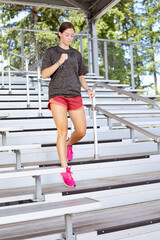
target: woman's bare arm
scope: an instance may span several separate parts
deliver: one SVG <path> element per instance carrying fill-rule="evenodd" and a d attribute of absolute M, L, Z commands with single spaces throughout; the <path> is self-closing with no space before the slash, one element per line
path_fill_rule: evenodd
<path fill-rule="evenodd" d="M 89 89 L 87 92 L 89 97 L 92 98 L 96 95 L 90 90 L 88 85 L 83 75 L 79 77 L 80 79 L 81 86 L 86 90 Z"/>
<path fill-rule="evenodd" d="M 43 79 L 45 79 L 51 76 L 60 66 L 61 65 L 65 62 L 64 61 L 68 59 L 68 54 L 62 54 L 60 58 L 56 63 L 49 67 L 44 69 L 44 71 L 43 69 L 41 75 Z"/>
<path fill-rule="evenodd" d="M 58 64 L 54 63 L 56 64 L 54 64 L 50 67 L 46 68 L 43 70 L 42 71 L 41 75 L 43 79 L 45 79 L 51 76 L 58 68 L 59 67 Z"/>

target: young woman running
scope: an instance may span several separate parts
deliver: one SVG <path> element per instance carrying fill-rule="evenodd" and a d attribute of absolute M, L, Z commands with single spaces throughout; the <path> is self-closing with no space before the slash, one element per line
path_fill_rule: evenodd
<path fill-rule="evenodd" d="M 72 176 L 71 169 L 72 168 L 68 167 L 67 160 L 72 160 L 73 156 L 72 145 L 84 137 L 86 133 L 86 121 L 81 95 L 81 85 L 87 92 L 89 97 L 93 98 L 94 94 L 89 88 L 83 75 L 85 75 L 88 71 L 80 52 L 70 47 L 70 45 L 74 37 L 75 30 L 73 25 L 69 22 L 63 22 L 60 27 L 58 33 L 59 41 L 59 45 L 47 49 L 44 55 L 42 63 L 42 75 L 41 73 L 43 79 L 51 77 L 51 80 L 49 86 L 49 96 L 48 109 L 52 111 L 52 113 L 57 129 L 58 136 L 57 137 L 57 150 L 61 164 L 61 166 L 66 168 L 66 171 L 61 173 L 61 175 L 65 184 L 72 187 L 76 186 L 75 182 Z M 67 140 L 68 124 L 67 111 L 73 123 L 75 130 Z"/>

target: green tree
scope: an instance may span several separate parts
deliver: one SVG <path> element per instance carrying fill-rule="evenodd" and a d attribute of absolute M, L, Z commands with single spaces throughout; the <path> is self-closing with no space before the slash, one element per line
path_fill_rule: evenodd
<path fill-rule="evenodd" d="M 160 43 L 160 31 L 158 25 L 160 22 L 159 18 L 160 10 L 160 0 L 143 0 L 142 3 L 142 10 L 141 21 L 141 25 L 143 28 L 141 27 L 141 32 L 142 30 L 144 34 L 143 41 L 144 41 L 148 44 L 152 44 L 153 45 L 157 43 Z M 152 48 L 148 47 L 147 49 L 146 47 L 146 66 L 147 64 L 146 71 L 151 75 L 153 75 L 154 79 L 155 90 L 157 91 L 157 75 L 159 72 L 160 66 L 156 60 L 156 54 L 160 53 L 159 49 L 155 49 L 153 46 Z"/>
<path fill-rule="evenodd" d="M 151 0 L 143 1 L 132 0 L 134 1 L 121 0 L 118 4 L 99 19 L 97 24 L 98 28 L 98 37 L 101 38 L 129 41 L 140 43 L 145 43 L 154 44 L 159 43 L 159 29 L 154 27 L 159 23 L 160 0 L 156 0 L 152 1 Z M 150 74 L 154 74 L 155 86 L 157 87 L 157 75 L 158 64 L 155 60 L 155 49 L 145 48 L 134 46 L 134 71 L 135 83 L 136 87 L 140 86 L 142 82 L 144 74 L 146 75 L 149 70 Z M 126 45 L 121 46 L 116 44 L 113 51 L 113 45 L 108 44 L 108 51 L 109 73 L 109 78 L 117 78 L 119 74 L 121 82 L 126 81 L 130 81 L 131 76 L 129 75 L 130 69 L 129 59 L 125 59 L 125 54 L 121 52 L 126 51 Z M 103 51 L 103 46 L 101 46 L 101 50 Z M 116 58 L 116 61 L 112 59 Z"/>
<path fill-rule="evenodd" d="M 33 31 L 23 31 L 24 45 L 24 54 L 26 55 L 30 54 L 30 63 L 35 62 L 35 57 L 37 61 L 43 56 L 45 49 L 57 43 L 57 35 L 48 31 L 57 31 L 59 25 L 62 21 L 64 15 L 62 10 L 46 8 L 41 8 L 33 6 L 25 6 L 10 4 L 0 4 L 0 8 L 2 13 L 1 18 L 3 25 L 10 28 L 9 30 L 3 31 L 3 36 L 0 40 L 1 46 L 5 51 L 6 56 L 8 51 L 12 51 L 16 53 L 21 53 L 21 37 L 22 31 L 12 30 L 11 28 L 29 29 Z M 21 13 L 25 13 L 25 17 L 18 21 L 14 21 L 15 17 L 20 15 Z M 11 61 L 14 62 L 14 66 L 20 67 L 20 60 L 21 59 L 17 60 L 17 64 L 15 64 L 15 57 L 12 57 Z M 36 30 L 44 30 L 47 32 L 42 33 L 36 32 Z"/>
<path fill-rule="evenodd" d="M 135 21 L 136 17 L 135 18 L 133 10 L 134 8 L 133 1 L 129 1 L 123 0 L 99 19 L 97 23 L 97 27 L 98 37 L 101 38 L 117 40 L 129 40 L 131 37 L 131 33 L 133 36 L 136 26 L 137 25 L 133 25 L 133 21 Z M 126 83 L 130 82 L 130 59 L 126 56 L 125 52 L 128 51 L 129 53 L 128 45 L 122 44 L 107 43 L 108 60 L 108 64 L 109 79 L 117 79 L 121 81 L 121 83 Z M 101 55 L 103 59 L 104 59 L 103 52 L 103 43 L 101 43 Z M 101 71 L 104 71 L 104 60 L 103 61 L 102 59 Z"/>

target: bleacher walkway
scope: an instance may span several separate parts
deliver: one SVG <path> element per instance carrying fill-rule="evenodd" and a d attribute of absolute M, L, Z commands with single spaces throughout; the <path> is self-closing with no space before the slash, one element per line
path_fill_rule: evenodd
<path fill-rule="evenodd" d="M 94 146 L 93 123 L 92 100 L 88 98 L 86 93 L 82 88 L 82 94 L 87 122 L 87 134 L 82 140 L 73 146 L 74 160 L 68 164 L 72 166 L 73 175 L 77 184 L 76 188 L 69 188 L 64 185 L 60 176 L 61 168 L 57 153 L 56 146 L 57 131 L 51 113 L 47 108 L 48 94 L 48 81 L 42 81 L 42 90 L 41 94 L 42 104 L 42 116 L 39 115 L 38 91 L 37 80 L 35 76 L 30 76 L 30 106 L 27 105 L 25 78 L 19 77 L 12 77 L 12 92 L 9 93 L 7 76 L 5 79 L 5 86 L 0 88 L 0 218 L 0 240 L 56 240 L 60 239 L 75 240 L 152 240 L 160 240 L 160 159 L 157 144 L 149 137 L 137 131 L 132 136 L 129 128 L 113 119 L 109 119 L 101 113 L 97 113 L 97 130 L 99 159 L 94 159 Z M 138 100 L 134 101 L 131 97 L 100 87 L 96 87 L 96 104 L 106 110 L 144 129 L 153 134 L 160 136 L 160 109 L 151 107 L 148 103 Z M 126 84 L 120 84 L 119 80 L 106 80 L 102 77 L 89 74 L 85 77 L 90 87 L 96 82 L 103 82 L 149 98 L 158 103 L 159 95 L 154 96 L 148 95 L 144 90 L 132 89 Z M 71 122 L 68 116 L 69 124 L 68 128 L 70 136 L 72 126 Z"/>

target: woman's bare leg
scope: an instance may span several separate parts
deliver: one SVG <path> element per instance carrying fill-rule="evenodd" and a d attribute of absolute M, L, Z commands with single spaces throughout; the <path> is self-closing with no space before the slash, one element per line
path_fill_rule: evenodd
<path fill-rule="evenodd" d="M 57 150 L 61 164 L 62 167 L 67 167 L 67 158 L 66 141 L 68 129 L 68 123 L 67 112 L 67 108 L 63 107 L 64 106 L 57 105 L 52 103 L 51 105 L 50 103 L 52 113 L 57 129 L 58 136 L 57 137 Z"/>
<path fill-rule="evenodd" d="M 69 114 L 74 126 L 75 130 L 71 135 L 70 139 L 67 142 L 67 144 L 71 146 L 72 145 L 84 137 L 86 133 L 86 120 L 85 113 L 83 108 L 79 109 L 81 110 L 77 110 L 69 111 Z"/>

